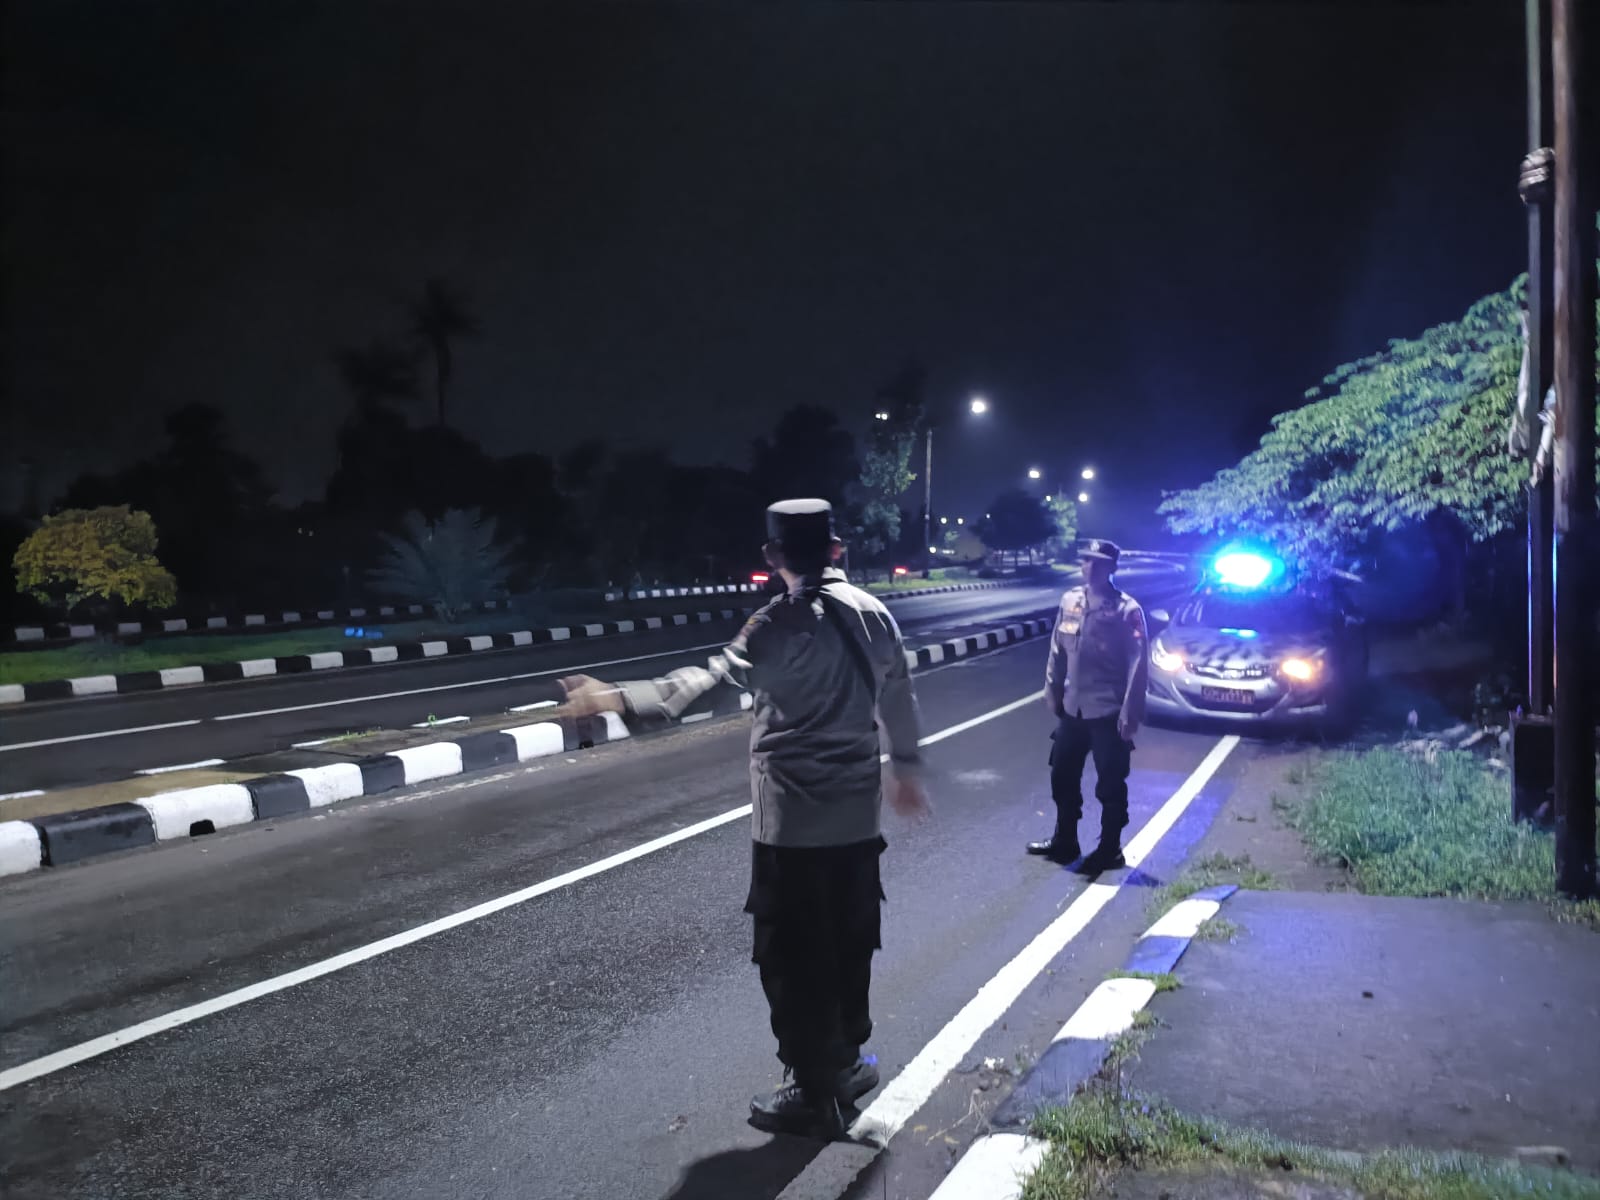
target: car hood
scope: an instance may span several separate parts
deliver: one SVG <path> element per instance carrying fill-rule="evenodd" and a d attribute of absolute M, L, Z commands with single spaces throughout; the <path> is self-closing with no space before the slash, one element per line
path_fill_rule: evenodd
<path fill-rule="evenodd" d="M 1216 629 L 1194 626 L 1168 628 L 1158 636 L 1157 642 L 1169 651 L 1179 653 L 1191 667 L 1201 667 L 1213 670 L 1242 670 L 1252 667 L 1272 665 L 1288 657 L 1310 657 L 1326 649 L 1327 640 L 1314 634 L 1279 634 L 1261 633 L 1251 639 Z"/>

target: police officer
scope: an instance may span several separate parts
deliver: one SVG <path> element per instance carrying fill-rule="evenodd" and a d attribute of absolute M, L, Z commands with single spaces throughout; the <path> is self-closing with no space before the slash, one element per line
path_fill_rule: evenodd
<path fill-rule="evenodd" d="M 1046 705 L 1058 723 L 1050 760 L 1052 797 L 1057 810 L 1054 834 L 1047 840 L 1030 843 L 1027 851 L 1063 864 L 1075 864 L 1082 854 L 1076 828 L 1082 813 L 1082 774 L 1086 759 L 1092 754 L 1097 775 L 1096 794 L 1101 806 L 1101 831 L 1097 847 L 1074 868 L 1087 876 L 1125 867 L 1120 838 L 1129 818 L 1127 782 L 1134 736 L 1144 716 L 1148 665 L 1148 641 L 1142 608 L 1112 583 L 1121 552 L 1112 541 L 1091 539 L 1082 555 L 1084 585 L 1067 590 L 1061 602 L 1046 667 Z"/>
<path fill-rule="evenodd" d="M 868 999 L 872 955 L 880 946 L 880 811 L 884 789 L 878 721 L 887 737 L 892 775 L 890 803 L 903 816 L 922 818 L 929 810 L 920 780 L 919 717 L 898 627 L 886 608 L 870 594 L 850 586 L 835 565 L 843 546 L 834 535 L 831 505 L 819 499 L 776 503 L 767 512 L 766 560 L 787 584 L 786 592 L 756 613 L 730 645 L 703 667 L 684 668 L 660 679 L 606 685 L 583 675 L 562 680 L 572 715 L 611 711 L 631 722 L 668 722 L 721 685 L 753 692 L 751 750 L 753 821 L 752 877 L 745 909 L 754 919 L 754 951 L 782 1064 L 794 1081 L 752 1101 L 749 1121 L 767 1131 L 833 1138 L 844 1132 L 843 1112 L 878 1084 L 878 1070 L 860 1055 L 872 1029 Z"/>

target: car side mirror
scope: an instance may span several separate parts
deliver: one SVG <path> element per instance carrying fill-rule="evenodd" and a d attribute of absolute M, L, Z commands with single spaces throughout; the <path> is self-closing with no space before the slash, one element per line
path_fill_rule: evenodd
<path fill-rule="evenodd" d="M 1164 627 L 1171 623 L 1171 615 L 1169 611 L 1163 608 L 1151 609 L 1149 616 L 1152 623 L 1159 626 Z"/>

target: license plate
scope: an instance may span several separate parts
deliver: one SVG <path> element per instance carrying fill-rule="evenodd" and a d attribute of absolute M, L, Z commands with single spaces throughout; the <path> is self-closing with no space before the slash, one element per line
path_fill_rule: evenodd
<path fill-rule="evenodd" d="M 1202 687 L 1201 692 L 1203 700 L 1217 703 L 1241 706 L 1251 706 L 1255 700 L 1252 693 L 1245 690 L 1210 687 Z"/>

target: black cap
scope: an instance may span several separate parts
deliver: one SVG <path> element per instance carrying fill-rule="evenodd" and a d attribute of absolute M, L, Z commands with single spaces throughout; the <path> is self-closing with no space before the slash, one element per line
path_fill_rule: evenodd
<path fill-rule="evenodd" d="M 1093 558 L 1109 562 L 1113 567 L 1117 566 L 1120 558 L 1120 548 L 1114 543 L 1105 539 L 1090 539 L 1081 551 L 1080 558 L 1085 559 Z"/>
<path fill-rule="evenodd" d="M 769 540 L 779 543 L 791 553 L 804 555 L 823 551 L 835 541 L 831 504 L 822 499 L 796 499 L 777 502 L 767 509 L 767 531 Z"/>

